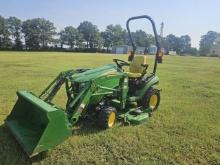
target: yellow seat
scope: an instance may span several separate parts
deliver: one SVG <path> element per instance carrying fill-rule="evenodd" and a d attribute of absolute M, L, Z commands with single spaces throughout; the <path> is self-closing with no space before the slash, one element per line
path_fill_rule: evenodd
<path fill-rule="evenodd" d="M 141 73 L 137 73 L 125 72 L 128 76 L 128 77 L 135 78 L 141 77 L 142 74 Z"/>
<path fill-rule="evenodd" d="M 142 66 L 147 64 L 146 56 L 142 55 L 135 55 L 134 58 L 130 64 L 129 71 L 130 72 L 125 72 L 128 76 L 129 77 L 134 78 L 138 78 L 142 76 L 145 68 Z"/>

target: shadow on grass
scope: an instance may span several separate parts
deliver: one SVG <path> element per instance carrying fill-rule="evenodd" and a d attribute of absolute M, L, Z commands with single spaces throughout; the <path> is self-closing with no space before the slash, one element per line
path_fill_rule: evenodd
<path fill-rule="evenodd" d="M 91 134 L 96 134 L 102 131 L 103 131 L 103 129 L 97 126 L 99 125 L 94 121 L 86 119 L 84 120 L 79 121 L 75 127 L 74 126 L 72 134 L 75 135 L 83 135 L 85 136 Z"/>
<path fill-rule="evenodd" d="M 20 145 L 13 136 L 8 129 L 5 124 L 4 124 L 0 126 L 0 165 L 3 164 L 8 164 L 12 165 L 16 164 L 30 164 L 35 162 L 39 162 L 45 158 L 47 157 L 47 151 L 45 152 L 43 152 L 31 158 L 30 159 L 26 153 L 25 153 Z M 97 124 L 93 121 L 87 120 L 83 120 L 83 121 L 78 122 L 76 126 L 73 129 L 73 135 L 71 136 L 78 135 L 83 135 L 85 136 L 91 134 L 96 134 L 101 131 L 103 131 L 104 130 L 97 126 Z"/>
<path fill-rule="evenodd" d="M 31 164 L 31 161 L 26 154 L 21 148 L 20 146 L 9 131 L 7 127 L 4 124 L 0 126 L 0 160 L 0 164 L 11 164 L 9 165 L 17 164 Z"/>
<path fill-rule="evenodd" d="M 0 165 L 7 165 L 5 164 L 15 165 L 22 164 L 29 165 L 35 162 L 39 162 L 45 158 L 46 158 L 47 154 L 47 151 L 41 153 L 31 158 L 25 153 L 21 146 L 16 140 L 10 132 L 6 125 L 4 124 L 0 126 Z"/>

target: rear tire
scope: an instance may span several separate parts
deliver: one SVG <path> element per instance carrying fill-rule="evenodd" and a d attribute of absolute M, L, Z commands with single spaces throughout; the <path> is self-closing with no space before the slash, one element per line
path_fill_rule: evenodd
<path fill-rule="evenodd" d="M 100 111 L 98 115 L 98 124 L 100 127 L 105 129 L 113 127 L 116 121 L 116 117 L 117 113 L 116 114 L 116 109 L 113 107 L 107 106 L 109 107 L 103 107 Z"/>
<path fill-rule="evenodd" d="M 151 87 L 145 94 L 141 100 L 140 99 L 139 105 L 144 107 L 145 108 L 151 108 L 153 113 L 155 111 L 156 111 L 160 103 L 160 90 L 156 89 Z"/>

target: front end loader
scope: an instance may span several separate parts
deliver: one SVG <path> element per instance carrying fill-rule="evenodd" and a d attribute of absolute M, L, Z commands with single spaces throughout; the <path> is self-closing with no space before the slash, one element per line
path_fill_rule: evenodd
<path fill-rule="evenodd" d="M 56 146 L 72 135 L 72 129 L 77 122 L 86 118 L 93 119 L 101 128 L 109 128 L 113 126 L 117 119 L 123 122 L 131 124 L 138 124 L 144 121 L 158 108 L 160 101 L 160 91 L 154 87 L 159 83 L 159 79 L 156 74 L 157 64 L 157 60 L 160 48 L 154 22 L 149 16 L 143 15 L 144 16 L 133 17 L 127 20 L 127 28 L 129 36 L 133 49 L 129 57 L 129 61 L 125 61 L 118 59 L 114 59 L 115 64 L 110 64 L 94 69 L 82 69 L 70 70 L 62 72 L 46 87 L 40 95 L 36 95 L 28 91 L 17 91 L 18 99 L 11 112 L 5 121 L 6 125 L 27 154 L 31 157 Z M 157 48 L 157 52 L 155 58 L 154 67 L 152 72 L 148 72 L 148 65 L 147 56 L 134 54 L 136 48 L 131 36 L 129 25 L 130 21 L 143 18 L 149 20 L 152 25 L 154 33 Z M 62 85 L 65 85 L 67 100 L 65 109 L 60 108 L 52 102 Z M 129 70 L 125 71 L 126 66 Z"/>

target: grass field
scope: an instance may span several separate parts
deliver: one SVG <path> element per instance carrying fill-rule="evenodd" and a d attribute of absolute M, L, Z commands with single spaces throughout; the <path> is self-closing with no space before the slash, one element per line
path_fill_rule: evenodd
<path fill-rule="evenodd" d="M 148 121 L 141 125 L 135 126 L 117 126 L 111 129 L 104 131 L 100 131 L 94 127 L 83 128 L 70 138 L 60 145 L 49 151 L 48 156 L 42 160 L 29 160 L 20 147 L 8 132 L 4 124 L 4 120 L 11 110 L 17 98 L 15 91 L 24 89 L 29 90 L 37 94 L 61 71 L 67 70 L 71 68 L 88 68 L 100 66 L 104 64 L 111 63 L 113 58 L 119 58 L 126 59 L 126 56 L 120 56 L 96 54 L 65 53 L 11 52 L 0 52 L 0 165 L 9 164 L 28 164 L 32 163 L 37 164 L 131 164 L 220 164 L 220 59 L 216 58 L 200 57 L 192 57 L 168 56 L 164 58 L 164 63 L 158 66 L 158 74 L 160 79 L 160 83 L 159 87 L 162 88 L 161 97 L 161 104 L 158 111 Z M 63 103 L 65 98 L 61 95 L 56 102 Z M 149 60 L 152 61 L 152 56 Z"/>

